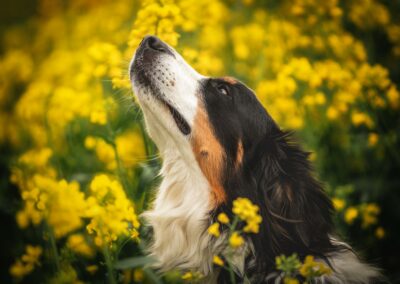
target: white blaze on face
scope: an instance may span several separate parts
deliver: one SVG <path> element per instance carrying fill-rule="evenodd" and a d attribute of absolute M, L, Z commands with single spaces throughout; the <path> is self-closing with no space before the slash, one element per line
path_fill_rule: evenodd
<path fill-rule="evenodd" d="M 135 93 L 143 110 L 148 132 L 151 137 L 157 145 L 161 153 L 174 148 L 181 150 L 186 157 L 190 148 L 189 140 L 190 135 L 184 135 L 179 129 L 170 111 L 164 102 L 172 106 L 187 123 L 192 130 L 199 102 L 198 91 L 200 86 L 200 82 L 203 76 L 198 73 L 189 65 L 184 60 L 175 50 L 168 46 L 170 53 L 162 52 L 155 52 L 151 50 L 146 50 L 137 49 L 142 54 L 136 54 L 131 64 L 132 68 L 139 69 L 133 72 L 144 72 L 148 78 L 150 86 L 142 83 L 133 76 L 132 85 Z M 150 53 L 153 52 L 150 63 L 145 59 L 146 52 Z M 137 65 L 133 65 L 137 56 L 142 58 Z"/>

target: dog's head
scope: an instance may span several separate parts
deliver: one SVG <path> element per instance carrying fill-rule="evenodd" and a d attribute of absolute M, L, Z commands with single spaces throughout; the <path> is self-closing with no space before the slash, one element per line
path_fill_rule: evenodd
<path fill-rule="evenodd" d="M 242 83 L 230 77 L 218 78 L 205 77 L 199 74 L 185 62 L 183 58 L 172 48 L 154 36 L 147 36 L 141 43 L 131 64 L 130 73 L 134 89 L 144 112 L 149 134 L 156 143 L 161 152 L 174 150 L 179 151 L 183 159 L 190 160 L 193 156 L 212 187 L 212 198 L 216 206 L 227 201 L 226 183 L 228 179 L 239 171 L 243 164 L 244 154 L 254 148 L 255 143 L 259 141 L 269 132 L 276 129 L 276 125 L 259 102 L 252 91 Z"/>

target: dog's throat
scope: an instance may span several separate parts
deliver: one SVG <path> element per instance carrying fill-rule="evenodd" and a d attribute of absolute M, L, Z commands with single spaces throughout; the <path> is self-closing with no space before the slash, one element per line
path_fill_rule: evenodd
<path fill-rule="evenodd" d="M 177 126 L 181 132 L 185 135 L 186 135 L 190 134 L 191 130 L 191 129 L 188 123 L 176 109 L 168 103 L 164 101 L 163 102 L 166 106 L 171 114 Z"/>

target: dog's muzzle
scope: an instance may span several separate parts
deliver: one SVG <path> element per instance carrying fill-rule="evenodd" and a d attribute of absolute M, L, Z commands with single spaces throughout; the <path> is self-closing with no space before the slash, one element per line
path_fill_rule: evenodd
<path fill-rule="evenodd" d="M 140 88 L 144 87 L 151 90 L 151 94 L 167 108 L 179 129 L 184 135 L 190 134 L 191 129 L 188 123 L 178 110 L 173 105 L 171 98 L 166 97 L 165 93 L 166 89 L 175 86 L 176 77 L 165 62 L 166 58 L 169 58 L 174 61 L 176 60 L 176 56 L 169 46 L 155 36 L 146 36 L 139 45 L 129 71 L 131 81 Z"/>
<path fill-rule="evenodd" d="M 175 56 L 168 46 L 162 41 L 158 38 L 154 36 L 146 36 L 141 42 L 136 52 L 134 60 L 130 66 L 129 74 L 131 80 L 137 80 L 139 84 L 150 85 L 150 70 L 158 63 L 158 59 L 160 55 L 169 55 L 175 58 Z M 137 70 L 137 72 L 134 71 Z"/>

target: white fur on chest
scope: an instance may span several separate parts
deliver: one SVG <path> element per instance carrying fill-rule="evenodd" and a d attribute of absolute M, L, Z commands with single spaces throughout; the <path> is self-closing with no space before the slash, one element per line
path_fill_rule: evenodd
<path fill-rule="evenodd" d="M 153 209 L 142 214 L 153 229 L 153 243 L 149 249 L 151 254 L 157 261 L 156 266 L 165 271 L 172 269 L 192 270 L 197 270 L 205 274 L 209 274 L 212 268 L 213 242 L 211 238 L 207 233 L 207 229 L 210 224 L 209 214 L 210 206 L 210 189 L 209 184 L 194 161 L 189 165 L 181 159 L 177 152 L 168 152 L 163 154 L 165 158 L 161 173 L 163 180 L 159 188 L 153 205 Z"/>

